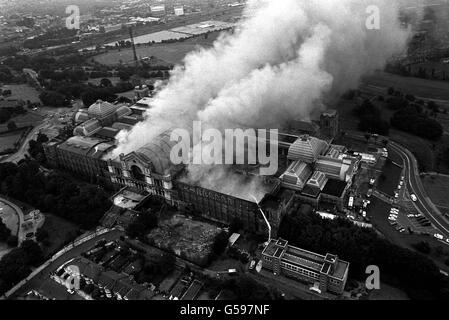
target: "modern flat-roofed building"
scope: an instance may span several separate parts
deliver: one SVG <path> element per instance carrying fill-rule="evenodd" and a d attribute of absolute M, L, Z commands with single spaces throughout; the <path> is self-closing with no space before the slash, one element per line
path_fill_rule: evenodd
<path fill-rule="evenodd" d="M 343 293 L 347 281 L 349 266 L 349 262 L 341 260 L 335 255 L 331 254 L 321 255 L 289 245 L 287 240 L 279 239 L 277 240 L 272 240 L 265 248 L 262 253 L 263 267 L 272 271 L 276 275 L 283 275 L 314 285 L 318 285 L 319 290 L 323 293 L 328 292 L 339 295 Z"/>

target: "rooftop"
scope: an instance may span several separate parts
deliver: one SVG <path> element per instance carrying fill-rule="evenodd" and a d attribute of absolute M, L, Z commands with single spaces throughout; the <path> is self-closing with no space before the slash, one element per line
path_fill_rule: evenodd
<path fill-rule="evenodd" d="M 329 179 L 324 188 L 322 192 L 329 195 L 337 197 L 341 197 L 347 185 L 346 181 L 341 181 L 333 179 Z"/>
<path fill-rule="evenodd" d="M 92 157 L 98 158 L 102 157 L 105 152 L 107 152 L 114 147 L 113 145 L 105 142 L 105 141 L 95 138 L 88 137 L 74 136 L 59 145 L 58 148 L 67 151 L 78 154 L 87 156 L 88 155 Z"/>
<path fill-rule="evenodd" d="M 327 143 L 324 141 L 308 135 L 303 135 L 293 143 L 289 149 L 288 154 L 288 159 L 295 161 L 302 161 L 310 164 L 315 162 L 322 153 L 327 147 Z"/>
<path fill-rule="evenodd" d="M 287 241 L 281 239 L 277 240 L 273 239 L 264 250 L 262 254 L 272 257 L 280 258 L 285 262 L 309 269 L 318 273 L 322 272 L 328 273 L 329 275 L 339 279 L 343 278 L 349 267 L 349 263 L 339 259 L 336 255 L 328 254 L 325 256 L 289 245 Z"/>
<path fill-rule="evenodd" d="M 91 118 L 100 118 L 100 119 L 108 116 L 112 114 L 117 110 L 117 106 L 114 105 L 108 102 L 103 101 L 101 100 L 97 100 L 97 102 L 96 102 L 89 107 L 87 112 Z"/>

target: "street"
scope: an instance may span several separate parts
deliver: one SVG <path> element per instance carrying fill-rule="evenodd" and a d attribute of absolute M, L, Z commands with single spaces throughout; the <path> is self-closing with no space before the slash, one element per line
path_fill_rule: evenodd
<path fill-rule="evenodd" d="M 401 156 L 404 162 L 405 182 L 407 188 L 411 194 L 416 194 L 417 200 L 414 204 L 418 210 L 428 218 L 445 238 L 449 238 L 449 224 L 442 214 L 432 202 L 425 191 L 420 178 L 417 160 L 409 150 L 394 142 L 390 142 L 390 147 Z"/>
<path fill-rule="evenodd" d="M 52 262 L 26 283 L 13 294 L 13 296 L 18 296 L 24 294 L 33 289 L 39 288 L 41 284 L 45 281 L 49 279 L 50 274 L 53 272 L 59 267 L 68 261 L 78 256 L 82 253 L 88 250 L 96 244 L 100 240 L 104 239 L 107 241 L 112 241 L 117 239 L 125 233 L 119 230 L 114 229 L 104 234 L 98 236 L 85 242 L 63 254 Z"/>

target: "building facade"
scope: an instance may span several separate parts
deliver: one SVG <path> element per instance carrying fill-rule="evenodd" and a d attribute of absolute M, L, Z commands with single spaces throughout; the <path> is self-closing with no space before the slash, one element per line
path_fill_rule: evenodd
<path fill-rule="evenodd" d="M 276 275 L 283 275 L 318 287 L 321 292 L 328 292 L 339 295 L 343 293 L 347 281 L 349 268 L 349 263 L 340 259 L 335 255 L 331 254 L 321 255 L 292 246 L 290 246 L 286 240 L 279 239 L 277 240 L 272 240 L 265 248 L 262 253 L 263 267 L 272 271 Z"/>

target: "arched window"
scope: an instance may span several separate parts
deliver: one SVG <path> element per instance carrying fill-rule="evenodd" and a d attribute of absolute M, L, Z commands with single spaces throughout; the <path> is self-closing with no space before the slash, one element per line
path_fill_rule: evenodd
<path fill-rule="evenodd" d="M 131 171 L 133 179 L 141 181 L 145 181 L 145 175 L 144 175 L 139 167 L 134 165 L 134 166 L 131 167 Z"/>

